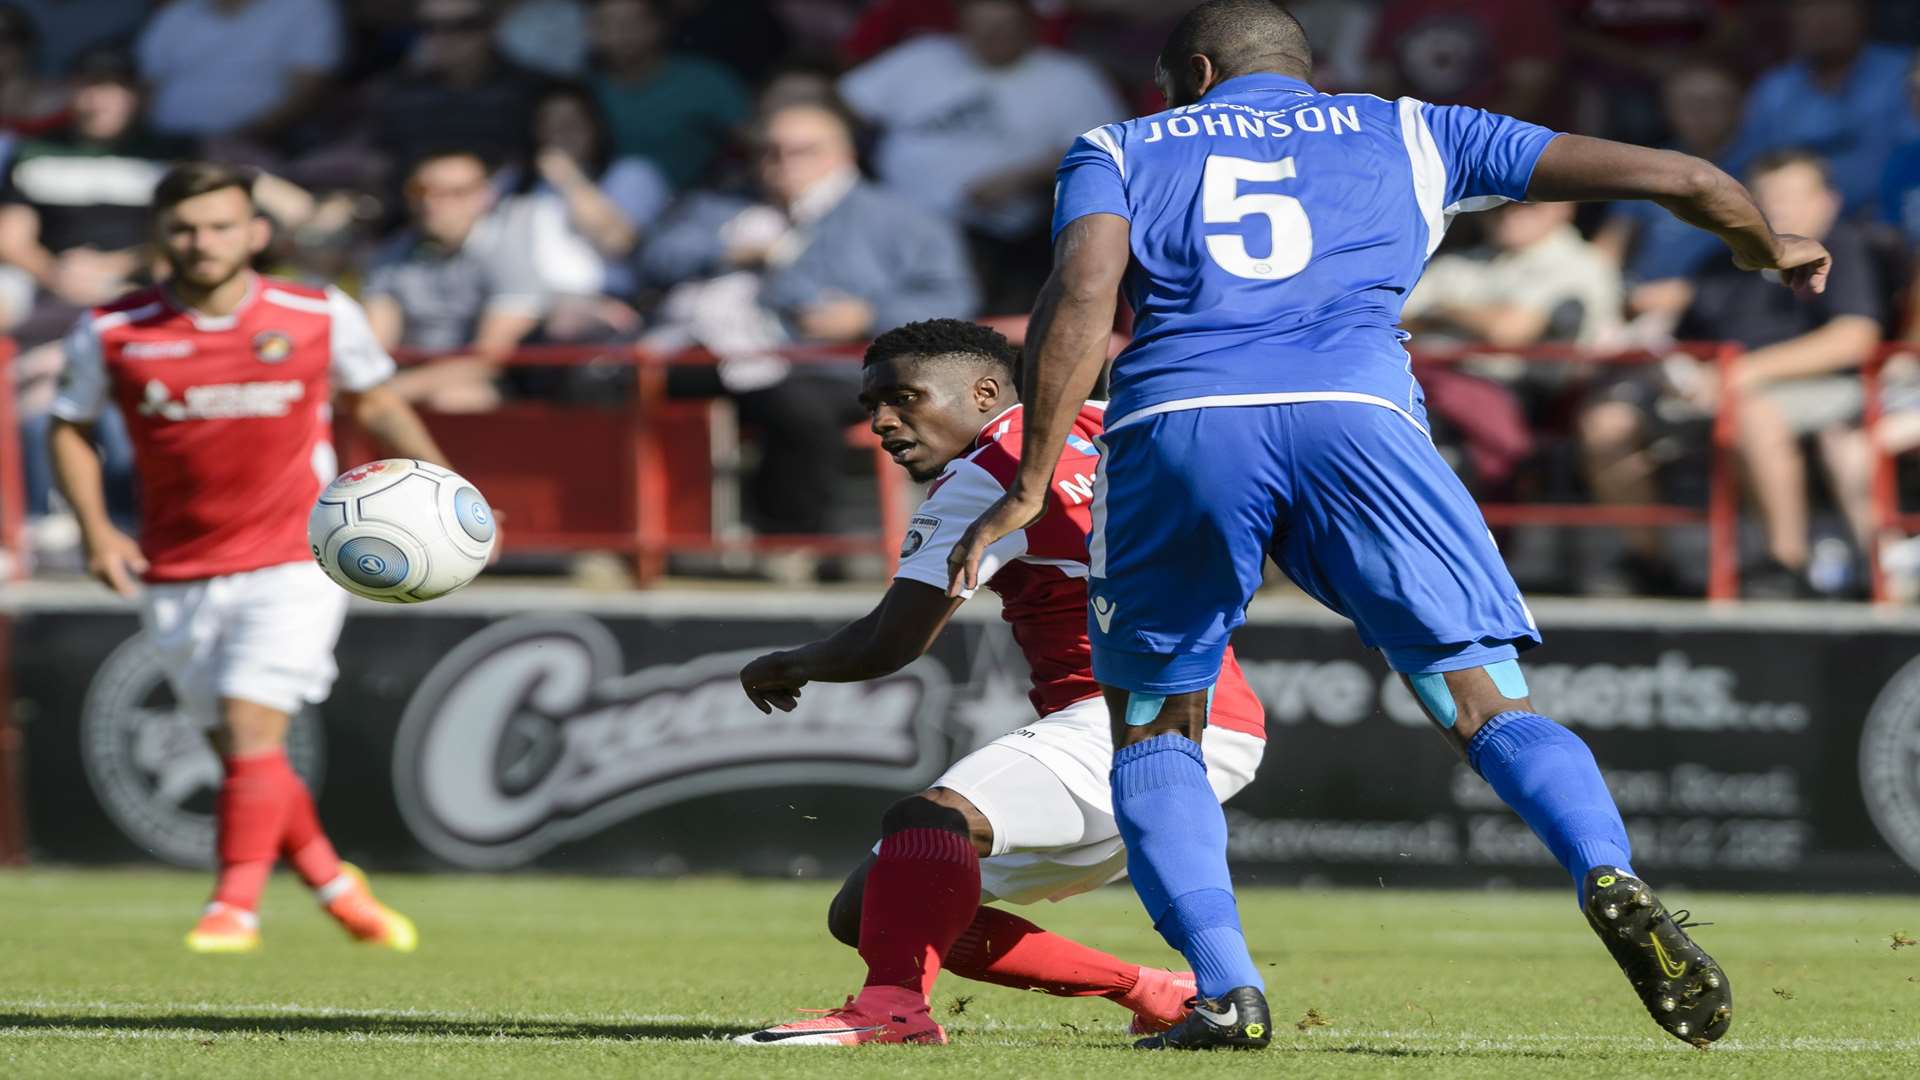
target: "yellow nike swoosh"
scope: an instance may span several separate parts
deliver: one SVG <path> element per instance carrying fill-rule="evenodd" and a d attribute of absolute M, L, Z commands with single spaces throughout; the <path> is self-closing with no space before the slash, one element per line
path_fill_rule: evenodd
<path fill-rule="evenodd" d="M 1651 939 L 1656 958 L 1665 975 L 1670 979 L 1677 979 L 1685 975 L 1688 965 L 1684 962 L 1673 961 L 1655 935 Z"/>

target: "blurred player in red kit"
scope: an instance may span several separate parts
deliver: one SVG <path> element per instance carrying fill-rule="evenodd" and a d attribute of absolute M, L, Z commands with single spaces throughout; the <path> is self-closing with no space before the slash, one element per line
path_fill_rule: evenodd
<path fill-rule="evenodd" d="M 1112 812 L 1108 773 L 1114 748 L 1105 705 L 1091 670 L 1086 584 L 1095 468 L 1105 412 L 1096 402 L 1083 408 L 1067 438 L 1044 518 L 996 543 L 981 579 L 1002 599 L 1002 611 L 1032 670 L 1031 700 L 1040 718 L 965 756 L 923 792 L 899 801 L 883 815 L 879 848 L 851 875 L 831 906 L 828 925 L 836 938 L 856 947 L 869 969 L 864 987 L 839 1010 L 737 1037 L 736 1043 L 763 1046 L 946 1042 L 945 1032 L 929 1013 L 928 994 L 942 967 L 972 979 L 1063 996 L 1104 996 L 1132 1012 L 1137 1035 L 1162 1031 L 1183 1018 L 1195 989 L 1191 975 L 1142 967 L 1047 931 L 986 901 L 1026 904 L 1076 895 L 1126 875 L 1126 853 Z M 757 658 L 740 673 L 747 695 L 762 709 L 792 709 L 808 681 L 850 682 L 876 678 L 902 668 L 926 652 L 965 597 L 946 596 L 948 554 L 970 520 L 1001 497 L 1018 467 L 1023 414 L 1015 385 L 1015 353 L 1004 337 L 980 325 L 946 319 L 910 324 L 878 337 L 866 353 L 861 398 L 883 447 L 917 480 L 935 482 L 911 521 L 896 579 L 874 612 L 819 642 Z M 1229 650 L 1221 668 L 1205 747 L 1208 778 L 1222 802 L 1249 783 L 1264 751 L 1264 713 Z"/>
<path fill-rule="evenodd" d="M 411 408 L 385 387 L 395 363 L 376 341 L 359 306 L 341 292 L 262 277 L 250 265 L 269 239 L 269 226 L 255 208 L 250 175 L 218 164 L 192 163 L 176 167 L 158 184 L 152 205 L 156 243 L 169 271 L 165 282 L 86 313 L 70 334 L 50 442 L 57 479 L 82 526 L 89 571 L 116 593 L 140 601 L 143 627 L 158 651 L 180 707 L 206 723 L 225 770 L 216 805 L 219 873 L 213 897 L 185 944 L 196 952 L 242 952 L 258 947 L 258 900 L 277 859 L 286 856 L 328 912 L 356 939 L 405 952 L 418 943 L 412 922 L 376 901 L 358 870 L 341 863 L 319 823 L 311 795 L 284 755 L 291 714 L 324 699 L 337 672 L 332 655 L 348 596 L 324 577 L 309 552 L 304 529 L 310 507 L 336 467 L 328 429 L 335 400 L 396 454 L 445 465 L 444 457 Z M 122 411 L 133 439 L 142 494 L 140 540 L 116 530 L 107 515 L 90 427 L 110 401 Z"/>

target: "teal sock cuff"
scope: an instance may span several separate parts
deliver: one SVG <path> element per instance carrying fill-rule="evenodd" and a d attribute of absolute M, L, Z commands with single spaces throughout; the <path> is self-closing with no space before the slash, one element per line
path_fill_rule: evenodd
<path fill-rule="evenodd" d="M 1457 708 L 1452 694 L 1447 685 L 1444 673 L 1433 672 L 1411 675 L 1408 679 L 1415 693 L 1431 717 L 1444 728 L 1452 729 L 1457 718 Z"/>
<path fill-rule="evenodd" d="M 1408 680 L 1416 695 L 1431 717 L 1443 727 L 1451 729 L 1457 720 L 1457 707 L 1443 673 L 1431 672 L 1409 675 Z M 1516 659 L 1508 659 L 1485 665 L 1483 669 L 1493 682 L 1497 691 L 1507 700 L 1522 700 L 1529 696 L 1530 691 L 1522 670 Z"/>
<path fill-rule="evenodd" d="M 1501 695 L 1510 700 L 1520 700 L 1529 696 L 1530 690 L 1522 670 L 1517 660 L 1507 659 L 1486 666 L 1485 669 Z"/>
<path fill-rule="evenodd" d="M 1126 722 L 1129 726 L 1138 727 L 1149 725 L 1160 715 L 1166 699 L 1164 695 L 1129 691 L 1125 717 Z"/>

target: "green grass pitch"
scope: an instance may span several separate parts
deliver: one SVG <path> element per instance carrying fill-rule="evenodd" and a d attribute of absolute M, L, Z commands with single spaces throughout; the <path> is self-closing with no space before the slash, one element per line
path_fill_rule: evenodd
<path fill-rule="evenodd" d="M 1920 1077 L 1920 947 L 1893 948 L 1895 932 L 1920 930 L 1916 898 L 1668 896 L 1718 924 L 1697 932 L 1734 978 L 1737 1016 L 1728 1040 L 1700 1053 L 1656 1032 L 1564 893 L 1246 890 L 1241 899 L 1281 1032 L 1267 1053 L 1168 1057 L 1127 1050 L 1123 1011 L 1101 1000 L 1060 1000 L 943 978 L 934 1001 L 953 1046 L 749 1050 L 716 1039 L 807 1008 L 832 1006 L 858 982 L 858 959 L 823 933 L 829 885 L 700 879 L 674 882 L 523 877 L 376 877 L 382 896 L 418 920 L 424 944 L 410 957 L 351 947 L 284 875 L 272 885 L 265 909 L 266 948 L 248 957 L 192 957 L 178 943 L 203 897 L 204 877 L 167 871 L 0 871 L 0 1077 L 492 1077 L 677 1076 L 977 1078 L 1279 1076 L 1320 1077 Z M 1145 962 L 1175 961 L 1146 925 L 1130 891 L 1120 887 L 1029 912 L 1040 923 Z"/>

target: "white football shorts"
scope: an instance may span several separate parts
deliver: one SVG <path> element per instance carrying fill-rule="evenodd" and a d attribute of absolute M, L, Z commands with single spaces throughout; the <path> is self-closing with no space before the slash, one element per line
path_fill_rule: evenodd
<path fill-rule="evenodd" d="M 1126 854 L 1112 811 L 1109 776 L 1113 751 L 1107 707 L 1101 697 L 1093 697 L 1004 735 L 955 763 L 930 786 L 950 789 L 968 799 L 992 824 L 995 842 L 991 856 L 981 861 L 983 902 L 997 899 L 1019 904 L 1063 899 L 1122 878 L 1126 873 Z M 1209 782 L 1223 804 L 1252 780 L 1266 747 L 1263 738 L 1212 726 L 1202 738 Z"/>
<path fill-rule="evenodd" d="M 189 582 L 147 584 L 142 595 L 142 623 L 160 658 L 181 709 L 210 726 L 220 721 L 220 699 L 237 697 L 291 714 L 325 699 L 337 674 L 333 651 L 343 625 L 349 597 L 309 560 Z"/>

